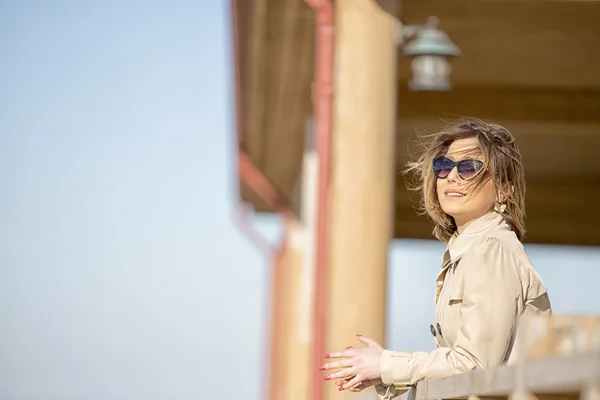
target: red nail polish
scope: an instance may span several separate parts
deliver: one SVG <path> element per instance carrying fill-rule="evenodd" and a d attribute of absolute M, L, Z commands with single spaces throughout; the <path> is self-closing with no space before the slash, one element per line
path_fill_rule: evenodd
<path fill-rule="evenodd" d="M 338 391 L 342 391 L 345 389 L 343 387 L 339 387 L 338 390 Z"/>
<path fill-rule="evenodd" d="M 319 371 L 323 371 L 327 368 L 325 367 L 327 366 L 323 365 L 319 367 Z"/>
<path fill-rule="evenodd" d="M 331 358 L 330 355 L 331 354 L 327 354 L 323 357 L 326 358 Z"/>
<path fill-rule="evenodd" d="M 364 336 L 361 334 L 356 334 L 356 336 Z"/>
<path fill-rule="evenodd" d="M 353 346 L 349 346 L 347 347 L 345 348 L 347 349 L 353 349 Z"/>
<path fill-rule="evenodd" d="M 330 380 L 331 378 L 331 376 L 329 375 L 325 375 L 324 380 Z"/>

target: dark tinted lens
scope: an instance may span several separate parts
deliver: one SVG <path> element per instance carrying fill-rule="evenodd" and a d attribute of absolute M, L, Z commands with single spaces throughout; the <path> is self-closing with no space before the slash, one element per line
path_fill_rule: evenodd
<path fill-rule="evenodd" d="M 458 167 L 458 171 L 459 175 L 462 179 L 469 179 L 473 177 L 477 172 L 479 168 L 478 162 L 474 160 L 464 160 L 459 163 Z"/>
<path fill-rule="evenodd" d="M 435 159 L 434 158 L 433 166 L 434 172 L 437 177 L 442 178 L 446 178 L 450 173 L 454 165 L 453 161 L 447 158 L 440 157 Z"/>

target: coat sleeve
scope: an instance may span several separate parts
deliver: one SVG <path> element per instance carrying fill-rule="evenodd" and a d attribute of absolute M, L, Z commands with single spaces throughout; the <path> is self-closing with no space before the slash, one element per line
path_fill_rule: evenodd
<path fill-rule="evenodd" d="M 384 385 L 375 388 L 382 399 L 386 399 L 382 395 L 386 385 L 398 388 L 414 385 L 420 380 L 444 377 L 501 364 L 505 359 L 510 348 L 518 316 L 521 310 L 523 283 L 519 271 L 519 261 L 514 253 L 505 248 L 501 242 L 493 238 L 487 238 L 472 251 L 464 255 L 459 267 L 464 269 L 464 285 L 463 302 L 461 306 L 459 331 L 453 347 L 441 347 L 431 352 L 404 352 L 384 350 L 381 361 L 381 377 Z"/>

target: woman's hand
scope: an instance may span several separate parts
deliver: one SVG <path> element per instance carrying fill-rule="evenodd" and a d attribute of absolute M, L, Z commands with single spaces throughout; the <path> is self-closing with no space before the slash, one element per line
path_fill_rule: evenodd
<path fill-rule="evenodd" d="M 368 380 L 360 382 L 357 384 L 353 386 L 349 387 L 349 391 L 354 392 L 359 392 L 372 386 L 383 383 L 382 382 L 382 381 L 379 377 L 379 379 Z M 343 379 L 345 380 L 336 381 L 334 385 L 338 386 L 338 390 L 343 390 L 346 385 L 351 380 L 347 379 Z"/>
<path fill-rule="evenodd" d="M 359 391 L 364 388 L 380 382 L 381 378 L 380 367 L 381 357 L 383 349 L 378 343 L 371 339 L 358 334 L 357 339 L 366 344 L 366 347 L 356 348 L 349 348 L 344 351 L 329 353 L 324 358 L 340 359 L 323 365 L 320 370 L 340 369 L 337 373 L 325 375 L 324 380 L 341 380 L 338 390 L 343 390 L 355 387 Z"/>

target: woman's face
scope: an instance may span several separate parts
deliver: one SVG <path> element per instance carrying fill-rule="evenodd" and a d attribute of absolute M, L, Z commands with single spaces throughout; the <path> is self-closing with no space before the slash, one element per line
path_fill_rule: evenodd
<path fill-rule="evenodd" d="M 437 181 L 437 193 L 439 202 L 443 211 L 453 217 L 460 232 L 470 223 L 492 210 L 496 199 L 493 182 L 490 178 L 486 180 L 477 188 L 468 188 L 467 182 L 485 163 L 478 148 L 478 141 L 474 137 L 454 141 L 450 146 L 445 157 L 434 162 L 434 170 L 438 176 Z M 457 166 L 451 162 L 457 162 L 465 160 Z"/>

